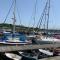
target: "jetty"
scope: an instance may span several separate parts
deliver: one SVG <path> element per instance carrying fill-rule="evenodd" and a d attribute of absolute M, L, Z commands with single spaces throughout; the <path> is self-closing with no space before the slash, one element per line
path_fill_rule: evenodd
<path fill-rule="evenodd" d="M 18 51 L 31 50 L 35 49 L 39 49 L 43 48 L 41 49 L 46 48 L 56 48 L 60 47 L 60 44 L 56 44 L 58 43 L 54 44 L 42 44 L 44 45 L 37 44 L 39 45 L 36 44 L 32 45 L 34 44 L 30 45 L 3 45 L 5 44 L 1 45 L 0 46 L 0 52 L 9 52 L 14 51 Z"/>
<path fill-rule="evenodd" d="M 41 59 L 38 60 L 60 60 L 60 56 L 54 56 L 56 57 L 52 57 Z"/>

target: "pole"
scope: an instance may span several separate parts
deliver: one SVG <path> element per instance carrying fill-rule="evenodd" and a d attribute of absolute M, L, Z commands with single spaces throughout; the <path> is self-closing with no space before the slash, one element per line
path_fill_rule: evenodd
<path fill-rule="evenodd" d="M 14 15 L 13 22 L 13 34 L 15 34 L 15 25 L 16 19 L 15 15 L 16 5 L 16 0 L 14 2 L 14 8 L 13 17 Z"/>
<path fill-rule="evenodd" d="M 37 0 L 35 2 L 35 7 L 34 14 L 33 21 L 34 19 L 33 29 L 33 33 L 34 31 L 34 27 L 35 23 L 36 11 L 37 4 Z"/>
<path fill-rule="evenodd" d="M 49 18 L 50 6 L 50 0 L 48 0 L 48 4 L 47 8 L 48 6 L 47 17 L 47 37 L 48 35 L 48 30 Z"/>

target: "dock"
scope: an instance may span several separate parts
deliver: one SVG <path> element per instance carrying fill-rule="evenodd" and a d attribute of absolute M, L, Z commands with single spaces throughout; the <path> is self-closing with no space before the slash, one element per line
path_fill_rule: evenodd
<path fill-rule="evenodd" d="M 60 60 L 60 56 L 54 56 L 56 57 L 51 57 L 40 59 L 38 60 Z"/>
<path fill-rule="evenodd" d="M 6 52 L 15 51 L 19 51 L 28 50 L 39 49 L 43 48 L 41 49 L 46 48 L 55 48 L 60 47 L 60 44 L 53 44 L 55 45 L 51 44 L 45 44 L 41 45 L 39 44 L 40 45 L 34 44 L 36 45 L 10 45 L 12 46 L 8 45 L 1 45 L 0 48 L 0 52 Z"/>

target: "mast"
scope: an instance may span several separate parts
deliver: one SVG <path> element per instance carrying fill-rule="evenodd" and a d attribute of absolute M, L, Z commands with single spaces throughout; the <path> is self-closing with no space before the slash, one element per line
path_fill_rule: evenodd
<path fill-rule="evenodd" d="M 13 34 L 15 34 L 15 25 L 16 19 L 15 15 L 16 5 L 16 0 L 14 0 L 14 6 L 13 17 Z"/>
<path fill-rule="evenodd" d="M 48 0 L 48 6 L 47 17 L 47 33 L 48 35 L 48 30 L 49 18 L 50 6 L 50 0 Z"/>
<path fill-rule="evenodd" d="M 47 0 L 45 7 L 42 13 L 40 18 L 39 19 L 37 26 L 40 30 L 42 25 L 43 25 L 45 30 L 44 33 L 45 31 L 48 35 L 48 30 L 49 18 L 50 6 L 50 0 Z M 45 23 L 46 23 L 46 24 L 45 25 Z"/>
<path fill-rule="evenodd" d="M 34 33 L 34 29 L 35 21 L 36 17 L 35 19 L 36 15 L 36 10 L 37 4 L 37 0 L 35 0 L 35 4 L 34 11 L 33 21 L 34 19 L 33 30 Z"/>

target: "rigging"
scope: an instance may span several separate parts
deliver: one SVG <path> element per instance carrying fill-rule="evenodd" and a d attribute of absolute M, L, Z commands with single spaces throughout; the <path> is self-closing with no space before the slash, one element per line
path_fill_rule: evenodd
<path fill-rule="evenodd" d="M 42 13 L 40 18 L 39 19 L 37 26 L 40 30 L 44 22 L 44 29 L 46 29 L 47 30 L 46 33 L 48 34 L 48 28 L 49 18 L 50 6 L 50 0 L 47 0 L 45 7 Z M 44 19 L 43 20 L 43 18 L 44 18 Z M 46 23 L 45 24 L 45 22 L 46 22 Z"/>

